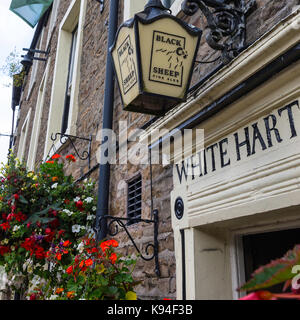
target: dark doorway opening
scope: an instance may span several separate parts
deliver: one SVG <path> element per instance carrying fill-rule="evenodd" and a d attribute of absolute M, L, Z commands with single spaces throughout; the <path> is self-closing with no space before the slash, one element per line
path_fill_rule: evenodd
<path fill-rule="evenodd" d="M 247 282 L 251 278 L 251 274 L 258 268 L 269 263 L 273 260 L 280 258 L 285 255 L 286 251 L 293 249 L 296 244 L 300 244 L 300 228 L 296 229 L 292 229 L 280 231 L 263 233 L 243 236 L 244 259 L 245 267 L 245 278 Z M 272 287 L 268 288 L 271 292 L 278 293 L 282 292 L 283 284 L 279 284 Z"/>

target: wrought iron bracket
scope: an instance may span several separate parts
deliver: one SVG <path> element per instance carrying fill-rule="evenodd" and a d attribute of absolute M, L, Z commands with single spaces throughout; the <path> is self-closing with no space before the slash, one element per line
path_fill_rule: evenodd
<path fill-rule="evenodd" d="M 48 61 L 47 60 L 46 58 L 41 58 L 33 56 L 35 55 L 35 53 L 43 54 L 47 57 L 48 56 L 50 52 L 49 50 L 45 51 L 36 49 L 33 49 L 23 48 L 24 51 L 28 51 L 27 57 L 29 54 L 32 60 L 44 61 Z M 25 58 L 25 55 L 21 55 L 22 58 Z"/>
<path fill-rule="evenodd" d="M 194 15 L 199 8 L 206 18 L 208 31 L 206 38 L 208 45 L 215 50 L 221 51 L 222 55 L 221 56 L 224 64 L 228 63 L 235 57 L 245 48 L 246 30 L 246 17 L 250 14 L 251 10 L 255 8 L 256 4 L 256 0 L 251 0 L 247 2 L 244 0 L 184 0 L 182 4 L 182 10 L 187 15 Z"/>
<path fill-rule="evenodd" d="M 54 133 L 51 134 L 51 139 L 53 143 L 51 147 L 47 156 L 48 159 L 50 154 L 50 153 L 53 148 L 55 153 L 55 142 L 58 140 L 58 136 L 60 136 L 59 139 L 60 143 L 63 145 L 69 142 L 72 146 L 78 158 L 82 160 L 88 160 L 88 166 L 90 170 L 91 149 L 92 141 L 92 135 L 88 138 L 81 137 L 59 133 L 52 134 Z M 88 143 L 88 150 L 86 150 L 81 153 L 78 150 L 75 145 L 75 142 L 77 139 L 87 141 Z"/>
<path fill-rule="evenodd" d="M 104 9 L 104 0 L 95 0 L 100 3 L 100 13 L 103 13 Z"/>
<path fill-rule="evenodd" d="M 101 228 L 104 222 L 106 222 L 108 235 L 113 236 L 117 235 L 121 230 L 124 230 L 138 253 L 143 260 L 148 261 L 155 259 L 155 272 L 158 277 L 160 276 L 158 253 L 159 244 L 158 243 L 158 210 L 153 210 L 153 219 L 130 218 L 118 217 L 107 215 L 100 217 L 97 222 L 96 226 L 94 229 L 97 235 Z M 142 222 L 150 224 L 153 224 L 154 230 L 154 234 L 153 243 L 148 243 L 145 248 L 145 255 L 141 252 L 129 231 L 128 226 L 130 222 L 139 223 L 137 222 Z M 148 251 L 152 248 L 151 252 Z"/>

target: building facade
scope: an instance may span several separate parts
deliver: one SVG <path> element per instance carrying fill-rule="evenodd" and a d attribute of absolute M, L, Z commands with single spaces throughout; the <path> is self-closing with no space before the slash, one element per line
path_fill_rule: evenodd
<path fill-rule="evenodd" d="M 113 129 L 119 141 L 126 133 L 129 147 L 139 138 L 151 146 L 157 144 L 160 137 L 152 134 L 158 130 L 204 129 L 204 145 L 198 153 L 193 153 L 193 146 L 185 145 L 191 152 L 183 159 L 174 152 L 172 164 L 137 164 L 120 161 L 110 166 L 109 194 L 109 215 L 120 217 L 139 217 L 152 220 L 153 209 L 158 210 L 158 250 L 159 276 L 156 271 L 155 259 L 148 261 L 138 258 L 134 276 L 142 282 L 137 288 L 139 299 L 236 299 L 241 296 L 236 290 L 258 266 L 280 256 L 300 241 L 299 232 L 300 189 L 299 176 L 300 150 L 300 63 L 300 0 L 279 1 L 258 0 L 245 2 L 248 6 L 245 28 L 246 35 L 244 47 L 238 55 L 226 63 L 219 58 L 220 53 L 209 46 L 203 34 L 187 101 L 178 105 L 162 117 L 124 111 L 116 82 L 114 88 Z M 65 155 L 74 152 L 72 144 L 53 139 L 57 133 L 83 138 L 75 141 L 79 154 L 90 149 L 90 159 L 78 160 L 66 169 L 79 181 L 87 178 L 98 179 L 101 147 L 109 16 L 109 1 L 105 1 L 101 13 L 98 0 L 55 0 L 42 29 L 36 49 L 48 52 L 46 61 L 34 60 L 24 83 L 19 107 L 14 152 L 27 163 L 31 171 L 55 152 Z M 145 256 L 147 245 L 153 241 L 153 225 L 141 222 L 130 224 L 127 228 L 141 253 Z M 181 11 L 181 0 L 165 2 L 176 16 L 205 31 L 207 22 L 200 10 L 190 18 Z M 118 25 L 143 9 L 147 0 L 124 0 L 119 2 Z M 137 254 L 136 250 L 125 231 L 117 235 L 124 254 Z"/>

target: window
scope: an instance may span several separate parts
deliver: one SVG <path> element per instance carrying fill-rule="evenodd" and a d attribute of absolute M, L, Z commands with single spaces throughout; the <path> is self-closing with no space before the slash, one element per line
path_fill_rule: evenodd
<path fill-rule="evenodd" d="M 82 43 L 84 24 L 84 19 L 86 10 L 87 0 L 73 0 L 70 5 L 58 28 L 58 40 L 51 94 L 46 140 L 44 152 L 44 159 L 47 155 L 52 145 L 51 134 L 59 133 L 76 134 L 76 125 L 78 109 L 78 98 L 80 75 L 80 64 L 82 49 Z M 57 151 L 61 145 L 59 143 L 55 147 Z"/>
<path fill-rule="evenodd" d="M 247 235 L 242 238 L 244 251 L 245 277 L 246 282 L 251 278 L 251 274 L 261 266 L 265 265 L 269 263 L 273 260 L 281 258 L 287 251 L 293 249 L 295 245 L 300 243 L 300 229 L 290 229 L 286 230 L 277 231 L 255 234 Z M 268 288 L 271 292 L 277 293 L 281 293 L 283 288 L 283 284 L 279 284 Z"/>
<path fill-rule="evenodd" d="M 127 212 L 128 218 L 136 218 L 140 219 L 141 218 L 142 206 L 142 178 L 140 174 L 138 176 L 128 182 L 128 193 Z M 127 224 L 132 224 L 138 222 L 134 220 Z"/>

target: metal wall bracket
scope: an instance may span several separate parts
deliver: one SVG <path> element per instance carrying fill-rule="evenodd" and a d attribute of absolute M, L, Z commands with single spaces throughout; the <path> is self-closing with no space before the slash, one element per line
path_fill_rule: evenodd
<path fill-rule="evenodd" d="M 103 13 L 104 9 L 104 0 L 95 0 L 100 3 L 100 13 Z"/>
<path fill-rule="evenodd" d="M 153 210 L 153 218 L 152 220 L 136 218 L 130 218 L 118 217 L 107 215 L 100 217 L 97 221 L 96 226 L 94 229 L 97 235 L 101 229 L 101 225 L 103 225 L 103 219 L 105 224 L 107 225 L 107 233 L 112 237 L 118 234 L 121 230 L 125 231 L 132 243 L 138 253 L 143 260 L 148 261 L 155 259 L 155 272 L 158 277 L 160 276 L 159 262 L 158 257 L 158 210 Z M 145 254 L 143 254 L 132 237 L 127 227 L 129 222 L 135 222 L 133 223 L 142 222 L 150 224 L 153 224 L 154 228 L 154 236 L 153 243 L 146 244 L 145 250 Z M 152 253 L 148 251 L 152 247 Z M 106 223 L 109 220 L 107 224 Z"/>
<path fill-rule="evenodd" d="M 50 52 L 51 51 L 46 51 L 35 49 L 33 49 L 23 48 L 24 51 L 28 51 L 28 53 L 25 57 L 25 55 L 21 55 L 22 59 L 23 58 L 30 56 L 30 57 L 32 60 L 47 61 L 47 59 L 45 58 L 39 58 L 34 56 L 35 54 L 36 53 L 43 54 L 47 57 Z"/>
<path fill-rule="evenodd" d="M 59 139 L 60 143 L 63 145 L 69 142 L 72 146 L 78 158 L 82 160 L 88 160 L 88 166 L 90 170 L 91 147 L 92 141 L 92 135 L 88 138 L 81 137 L 59 133 L 52 134 L 54 133 L 51 134 L 52 145 L 50 149 L 46 158 L 47 159 L 48 159 L 51 152 L 53 149 L 55 153 L 56 152 L 55 143 L 58 139 L 58 136 L 60 136 Z M 80 154 L 74 143 L 77 139 L 81 140 L 88 141 L 88 150 L 86 150 L 81 153 Z"/>
<path fill-rule="evenodd" d="M 214 49 L 222 52 L 222 59 L 224 64 L 228 63 L 235 57 L 245 48 L 246 30 L 246 17 L 250 14 L 251 10 L 255 8 L 256 4 L 256 0 L 251 0 L 247 2 L 244 0 L 184 0 L 182 4 L 182 10 L 187 15 L 193 15 L 200 9 L 206 18 L 207 22 L 207 28 L 209 31 L 206 37 L 206 40 L 210 47 Z"/>

